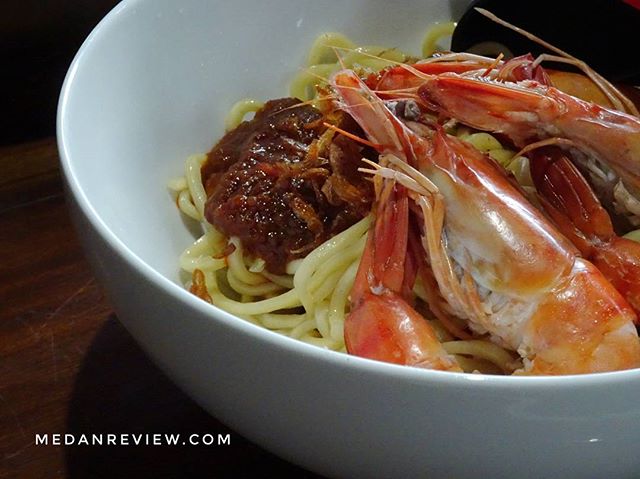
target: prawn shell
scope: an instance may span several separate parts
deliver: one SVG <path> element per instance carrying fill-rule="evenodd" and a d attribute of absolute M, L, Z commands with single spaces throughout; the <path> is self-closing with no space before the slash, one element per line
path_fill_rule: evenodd
<path fill-rule="evenodd" d="M 421 169 L 438 187 L 446 202 L 446 228 L 449 250 L 458 263 L 470 271 L 475 281 L 489 290 L 506 294 L 513 298 L 526 299 L 536 297 L 545 292 L 561 277 L 568 274 L 572 267 L 577 251 L 551 224 L 540 212 L 527 202 L 521 200 L 521 195 L 500 167 L 465 142 L 442 134 L 434 135 L 434 146 L 431 166 L 424 161 Z"/>
<path fill-rule="evenodd" d="M 547 295 L 529 322 L 525 331 L 522 349 L 529 349 L 536 352 L 527 356 L 532 358 L 520 374 L 579 374 L 628 369 L 640 366 L 640 341 L 633 323 L 636 315 L 620 295 L 592 264 L 578 257 L 573 272 L 555 290 L 553 294 Z"/>

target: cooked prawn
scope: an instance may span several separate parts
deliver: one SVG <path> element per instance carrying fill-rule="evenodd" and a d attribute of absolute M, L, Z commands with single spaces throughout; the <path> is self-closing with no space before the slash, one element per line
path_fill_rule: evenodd
<path fill-rule="evenodd" d="M 640 221 L 640 123 L 640 118 L 581 100 L 550 86 L 528 81 L 513 83 L 488 80 L 482 81 L 453 74 L 443 74 L 435 76 L 424 77 L 418 92 L 420 98 L 432 108 L 441 113 L 479 130 L 505 134 L 517 147 L 524 148 L 533 141 L 550 138 L 562 138 L 570 141 L 582 155 L 575 158 L 585 170 L 590 171 L 592 180 L 612 198 L 618 211 L 628 213 L 632 222 Z"/>
<path fill-rule="evenodd" d="M 402 123 L 353 72 L 345 70 L 334 75 L 331 83 L 340 101 L 339 106 L 353 116 L 373 143 L 377 144 L 390 163 L 374 170 L 376 175 L 391 179 L 406 187 L 421 227 L 423 251 L 433 272 L 445 308 L 466 322 L 476 334 L 488 334 L 493 341 L 520 354 L 524 365 L 518 374 L 573 374 L 640 367 L 640 343 L 633 322 L 635 315 L 623 298 L 591 263 L 579 257 L 577 251 L 538 210 L 531 206 L 498 166 L 468 144 L 445 134 L 441 127 Z"/>
<path fill-rule="evenodd" d="M 409 250 L 410 233 L 408 201 L 406 189 L 392 180 L 379 181 L 376 187 L 377 193 L 376 220 L 369 234 L 350 297 L 350 312 L 345 319 L 344 335 L 347 352 L 363 357 L 393 363 L 438 370 L 461 371 L 454 357 L 446 353 L 429 323 L 410 305 L 408 299 L 416 274 L 416 267 Z"/>
<path fill-rule="evenodd" d="M 533 149 L 527 155 L 530 159 L 532 177 L 546 211 L 560 229 L 580 250 L 583 255 L 593 263 L 629 302 L 636 312 L 640 314 L 640 244 L 617 235 L 614 230 L 609 213 L 603 207 L 587 181 L 570 160 L 575 156 L 559 147 L 547 146 Z M 509 60 L 501 65 L 494 77 L 500 80 L 516 82 L 527 80 L 533 80 L 547 86 L 552 86 L 552 81 L 572 75 L 572 83 L 579 77 L 583 95 L 596 98 L 604 105 L 609 101 L 595 86 L 580 75 L 561 72 L 548 72 L 535 63 L 531 54 Z M 505 124 L 500 132 L 510 131 L 512 126 Z M 392 88 L 392 84 L 386 83 L 385 88 Z M 403 75 L 407 76 L 410 72 L 406 69 Z"/>
<path fill-rule="evenodd" d="M 640 221 L 640 201 L 629 191 L 640 192 L 640 123 L 636 117 L 580 100 L 550 86 L 531 82 L 501 83 L 444 75 L 439 77 L 423 78 L 424 82 L 420 89 L 420 96 L 441 112 L 478 129 L 505 134 L 518 146 L 530 150 L 530 143 L 541 138 L 565 138 L 570 146 L 569 152 L 555 149 L 565 159 L 558 161 L 545 161 L 543 151 L 553 151 L 533 149 L 529 154 L 532 175 L 539 193 L 546 197 L 545 208 L 566 235 L 597 266 L 638 312 L 640 312 L 640 246 L 615 234 L 609 214 L 603 207 L 583 175 L 571 164 L 570 159 L 580 164 L 603 193 L 612 210 L 622 213 L 632 225 Z M 545 175 L 547 165 L 555 176 Z"/>

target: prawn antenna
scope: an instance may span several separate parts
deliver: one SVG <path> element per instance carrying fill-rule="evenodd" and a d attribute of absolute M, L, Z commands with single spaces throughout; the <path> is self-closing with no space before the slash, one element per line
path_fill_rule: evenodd
<path fill-rule="evenodd" d="M 375 149 L 379 151 L 382 145 L 377 144 L 362 138 L 343 129 L 327 122 L 322 122 L 325 127 L 343 135 L 352 140 Z"/>
<path fill-rule="evenodd" d="M 352 51 L 355 49 L 350 49 L 342 48 L 335 46 L 332 47 L 332 48 L 337 58 L 337 60 L 341 67 L 341 69 L 346 69 L 346 65 L 345 64 L 344 59 L 340 50 L 347 50 Z"/>
<path fill-rule="evenodd" d="M 537 36 L 500 18 L 491 12 L 483 8 L 475 7 L 476 11 L 494 22 L 517 33 L 557 54 L 560 58 L 549 55 L 541 55 L 540 59 L 572 64 L 588 76 L 608 98 L 618 110 L 630 113 L 636 116 L 640 116 L 640 113 L 633 102 L 617 88 L 583 61 L 577 58 L 565 51 L 549 43 Z"/>
<path fill-rule="evenodd" d="M 579 148 L 573 140 L 557 137 L 547 139 L 543 140 L 532 143 L 526 146 L 516 153 L 513 157 L 514 158 L 524 155 L 529 152 L 542 147 L 552 145 L 556 146 L 560 146 Z"/>

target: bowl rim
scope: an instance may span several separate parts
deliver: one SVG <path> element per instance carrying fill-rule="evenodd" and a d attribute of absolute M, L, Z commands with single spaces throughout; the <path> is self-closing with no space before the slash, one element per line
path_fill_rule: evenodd
<path fill-rule="evenodd" d="M 108 227 L 90 200 L 74 167 L 70 141 L 64 134 L 70 114 L 68 107 L 69 99 L 73 96 L 77 72 L 83 68 L 85 58 L 90 57 L 93 44 L 108 39 L 109 32 L 117 23 L 122 13 L 144 3 L 146 0 L 123 0 L 110 11 L 94 28 L 79 48 L 67 71 L 59 97 L 56 120 L 56 134 L 61 166 L 67 186 L 66 192 L 72 196 L 80 211 L 90 225 L 112 251 L 162 293 L 181 303 L 183 307 L 213 321 L 221 321 L 227 327 L 239 333 L 248 335 L 254 340 L 268 343 L 273 347 L 304 356 L 311 360 L 326 362 L 337 368 L 355 368 L 364 374 L 411 382 L 444 384 L 461 388 L 536 390 L 549 388 L 558 391 L 598 387 L 609 387 L 640 380 L 640 368 L 610 372 L 553 376 L 508 376 L 447 372 L 410 367 L 376 361 L 326 349 L 284 336 L 249 322 L 198 298 L 153 268 L 138 256 Z"/>

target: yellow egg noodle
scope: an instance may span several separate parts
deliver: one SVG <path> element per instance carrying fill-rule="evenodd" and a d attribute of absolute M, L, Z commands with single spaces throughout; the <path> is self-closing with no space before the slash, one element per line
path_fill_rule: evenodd
<path fill-rule="evenodd" d="M 204 234 L 185 250 L 179 258 L 180 269 L 191 275 L 197 269 L 203 273 L 207 291 L 214 305 L 246 320 L 275 332 L 332 350 L 346 352 L 343 335 L 344 319 L 349 307 L 349 293 L 352 288 L 372 218 L 367 217 L 319 246 L 305 257 L 288 263 L 285 275 L 274 275 L 265 270 L 264 260 L 251 258 L 244 254 L 242 245 L 237 238 L 227 238 L 204 219 L 205 192 L 200 172 L 207 155 L 199 154 L 188 157 L 185 163 L 185 176 L 171 181 L 169 186 L 176 196 L 176 202 L 181 212 L 201 224 Z M 318 84 L 344 66 L 376 71 L 398 62 L 415 61 L 416 59 L 396 49 L 373 46 L 360 47 L 342 34 L 326 33 L 317 38 L 309 54 L 309 65 L 294 78 L 290 87 L 290 94 L 305 101 L 314 99 Z M 462 340 L 453 338 L 437 320 L 429 318 L 448 352 L 456 357 L 464 371 L 508 374 L 518 367 L 514 355 L 485 338 Z M 459 125 L 453 132 L 493 158 L 512 172 L 525 189 L 533 188 L 526 157 L 514 157 L 515 152 L 504 148 L 496 138 L 486 133 L 477 133 Z M 264 103 L 251 99 L 243 99 L 234 105 L 224 121 L 227 131 L 239 125 L 247 115 L 260 109 Z M 441 36 L 452 34 L 453 24 L 435 25 L 423 41 L 423 53 L 431 56 Z M 414 291 L 419 298 L 426 299 L 419 280 Z M 236 248 L 224 258 L 230 242 Z M 338 61 L 337 51 L 343 51 Z"/>
<path fill-rule="evenodd" d="M 225 119 L 225 130 L 229 131 L 237 127 L 249 113 L 254 113 L 259 110 L 264 106 L 264 103 L 250 98 L 245 98 L 235 103 L 228 113 Z"/>

